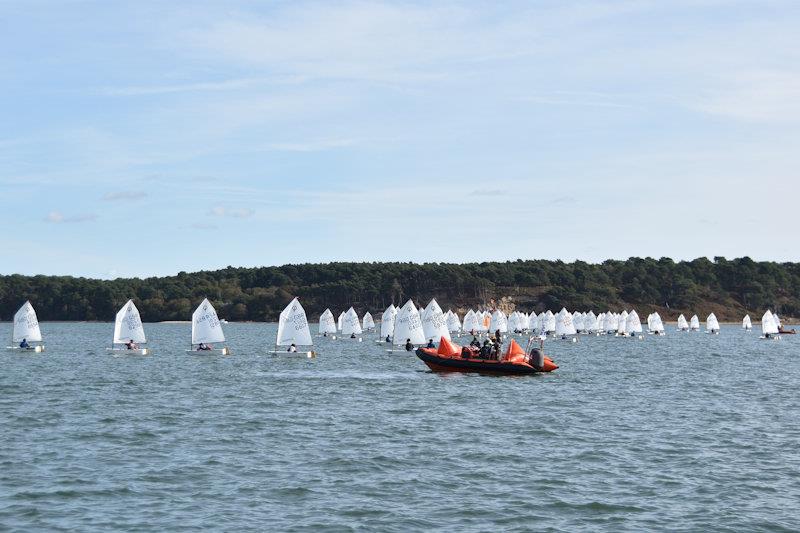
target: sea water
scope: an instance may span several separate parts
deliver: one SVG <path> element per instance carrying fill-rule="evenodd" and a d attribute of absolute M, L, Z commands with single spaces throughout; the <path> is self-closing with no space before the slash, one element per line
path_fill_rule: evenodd
<path fill-rule="evenodd" d="M 113 324 L 42 323 L 48 349 L 42 354 L 3 351 L 0 372 L 0 530 L 72 529 L 77 531 L 288 530 L 613 531 L 675 530 L 762 531 L 800 530 L 800 337 L 767 342 L 736 327 L 724 326 L 720 335 L 669 331 L 665 337 L 624 338 L 579 336 L 579 342 L 547 341 L 545 350 L 561 368 L 550 375 L 507 377 L 431 373 L 411 352 L 388 353 L 375 334 L 364 334 L 362 340 L 316 338 L 317 359 L 268 354 L 277 333 L 275 324 L 229 324 L 224 327 L 233 356 L 188 354 L 189 324 L 145 324 L 153 356 L 113 356 L 107 353 Z M 1 324 L 0 335 L 10 337 L 10 324 Z"/>

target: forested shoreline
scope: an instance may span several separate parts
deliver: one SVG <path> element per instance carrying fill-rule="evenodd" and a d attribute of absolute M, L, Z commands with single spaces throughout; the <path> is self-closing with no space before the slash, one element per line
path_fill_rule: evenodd
<path fill-rule="evenodd" d="M 756 262 L 747 257 L 730 260 L 719 257 L 676 262 L 668 258 L 631 258 L 625 261 L 609 260 L 599 264 L 538 260 L 455 264 L 443 263 L 350 263 L 304 264 L 251 268 L 228 268 L 162 277 L 104 280 L 64 276 L 0 275 L 0 319 L 8 321 L 25 300 L 32 301 L 40 320 L 110 321 L 126 299 L 133 298 L 145 321 L 188 320 L 195 306 L 206 296 L 213 302 L 221 317 L 233 321 L 274 321 L 291 298 L 298 295 L 312 322 L 326 307 L 337 313 L 352 306 L 361 314 L 370 310 L 377 318 L 390 303 L 401 304 L 410 298 L 423 306 L 434 296 L 444 309 L 464 310 L 497 302 L 507 309 L 534 311 L 566 309 L 596 312 L 636 308 L 640 315 L 657 310 L 667 320 L 673 320 L 680 312 L 705 316 L 712 311 L 722 320 L 739 320 L 746 312 L 758 319 L 767 307 L 787 318 L 800 316 L 800 263 Z"/>

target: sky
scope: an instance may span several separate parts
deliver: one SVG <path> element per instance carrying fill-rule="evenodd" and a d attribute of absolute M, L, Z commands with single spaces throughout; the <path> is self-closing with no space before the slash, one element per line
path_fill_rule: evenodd
<path fill-rule="evenodd" d="M 225 267 L 337 261 L 461 262 L 542 258 L 596 262 L 638 256 L 689 258 L 718 255 L 780 261 L 800 261 L 796 237 L 800 145 L 800 2 L 759 0 L 425 2 L 315 1 L 138 2 L 0 0 L 0 254 L 0 274 L 57 274 L 106 278 L 160 275 Z"/>

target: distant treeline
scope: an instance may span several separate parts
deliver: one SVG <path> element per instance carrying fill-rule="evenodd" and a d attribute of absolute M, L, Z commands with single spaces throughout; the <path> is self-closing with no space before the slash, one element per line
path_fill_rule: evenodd
<path fill-rule="evenodd" d="M 294 296 L 299 296 L 312 322 L 327 306 L 336 314 L 352 306 L 361 314 L 370 310 L 377 318 L 390 303 L 401 304 L 411 297 L 423 307 L 434 296 L 443 308 L 461 309 L 487 305 L 493 300 L 527 311 L 557 310 L 561 309 L 605 311 L 635 308 L 642 315 L 657 309 L 665 319 L 674 319 L 678 313 L 697 313 L 702 319 L 713 310 L 721 320 L 740 320 L 746 311 L 758 319 L 767 307 L 786 317 L 800 317 L 800 263 L 756 262 L 747 257 L 731 260 L 716 256 L 713 261 L 703 258 L 675 263 L 672 259 L 632 258 L 625 261 L 608 260 L 600 264 L 538 260 L 458 264 L 438 263 L 341 263 L 286 265 L 277 267 L 237 268 L 187 273 L 164 277 L 105 280 L 56 276 L 31 276 L 13 275 L 0 277 L 0 318 L 7 321 L 27 298 L 32 302 L 41 320 L 73 320 L 110 321 L 126 299 L 133 298 L 145 321 L 188 320 L 201 299 L 208 296 L 222 317 L 237 321 L 275 320 L 282 309 Z"/>

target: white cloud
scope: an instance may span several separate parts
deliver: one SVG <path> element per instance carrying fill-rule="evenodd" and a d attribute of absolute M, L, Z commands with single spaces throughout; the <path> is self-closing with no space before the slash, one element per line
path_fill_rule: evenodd
<path fill-rule="evenodd" d="M 45 218 L 46 222 L 59 224 L 62 223 L 77 223 L 93 221 L 97 219 L 97 215 L 89 213 L 70 215 L 65 215 L 59 211 L 51 211 Z"/>
<path fill-rule="evenodd" d="M 108 201 L 130 201 L 142 199 L 148 196 L 147 192 L 141 191 L 119 191 L 117 192 L 111 192 L 107 193 L 103 196 L 103 200 Z"/>
<path fill-rule="evenodd" d="M 220 206 L 214 206 L 208 214 L 219 217 L 240 218 L 250 218 L 255 213 L 254 210 L 247 208 L 232 208 Z"/>

